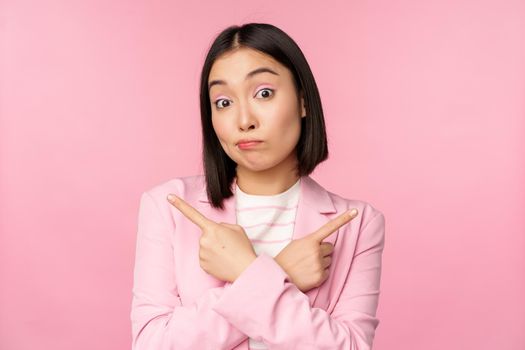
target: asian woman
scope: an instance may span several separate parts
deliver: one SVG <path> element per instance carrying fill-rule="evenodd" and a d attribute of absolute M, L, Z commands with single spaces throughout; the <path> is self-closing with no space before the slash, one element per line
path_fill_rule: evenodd
<path fill-rule="evenodd" d="M 371 349 L 379 321 L 376 314 L 379 299 L 382 255 L 384 247 L 385 221 L 383 213 L 365 201 L 345 198 L 327 190 L 310 176 L 318 164 L 328 158 L 327 136 L 319 92 L 306 59 L 295 41 L 281 29 L 266 23 L 250 23 L 240 26 L 229 26 L 216 37 L 207 54 L 201 74 L 200 95 L 204 174 L 174 178 L 145 191 L 140 200 L 131 316 L 133 350 L 204 349 Z"/>

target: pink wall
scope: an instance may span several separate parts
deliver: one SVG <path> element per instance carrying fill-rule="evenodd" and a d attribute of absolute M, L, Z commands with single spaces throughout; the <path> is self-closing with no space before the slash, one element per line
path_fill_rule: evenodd
<path fill-rule="evenodd" d="M 371 202 L 386 214 L 387 232 L 375 349 L 454 350 L 525 349 L 525 180 L 525 6 L 523 1 L 340 1 L 307 5 L 302 1 L 271 2 L 219 1 L 197 6 L 198 2 L 140 1 L 17 1 L 2 1 L 0 16 L 0 349 L 12 350 L 52 349 L 130 349 L 129 317 L 138 204 L 141 191 L 170 178 L 200 173 L 200 127 L 198 104 L 198 80 L 203 57 L 214 35 L 228 25 L 250 22 L 271 22 L 286 31 L 300 44 L 315 74 L 323 100 L 329 136 L 330 158 L 312 176 L 334 193 Z"/>

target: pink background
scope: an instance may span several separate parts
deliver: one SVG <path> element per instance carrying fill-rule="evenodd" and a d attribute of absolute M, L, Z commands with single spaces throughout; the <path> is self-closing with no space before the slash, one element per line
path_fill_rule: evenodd
<path fill-rule="evenodd" d="M 301 1 L 271 2 L 221 1 L 199 2 L 137 1 L 17 1 L 1 1 L 0 24 L 0 348 L 8 350 L 51 349 L 129 349 L 131 345 L 130 306 L 138 205 L 141 192 L 174 177 L 201 173 L 198 83 L 203 58 L 214 36 L 231 23 L 271 22 L 290 34 L 303 49 L 317 80 L 324 105 L 331 157 L 311 175 L 328 189 L 343 196 L 368 201 L 385 213 L 387 229 L 378 326 L 374 349 L 454 350 L 525 349 L 525 99 L 525 6 L 523 1 L 335 1 L 308 5 Z"/>

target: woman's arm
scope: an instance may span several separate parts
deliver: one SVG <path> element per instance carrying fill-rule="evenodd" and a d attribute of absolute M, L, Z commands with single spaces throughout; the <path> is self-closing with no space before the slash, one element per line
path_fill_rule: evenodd
<path fill-rule="evenodd" d="M 171 233 L 152 196 L 146 192 L 141 195 L 139 214 L 134 273 L 133 295 L 131 312 L 132 332 L 132 350 L 202 349 L 232 349 L 248 337 L 229 323 L 226 319 L 211 309 L 225 291 L 223 287 L 212 288 L 207 291 L 191 305 L 182 306 L 176 283 L 173 252 L 170 237 Z"/>
<path fill-rule="evenodd" d="M 222 315 L 236 327 L 249 336 L 266 343 L 270 349 L 338 349 L 367 350 L 371 349 L 375 333 L 379 320 L 375 317 L 379 299 L 382 254 L 384 243 L 384 215 L 378 211 L 373 218 L 367 222 L 359 235 L 356 249 L 348 276 L 333 312 L 329 315 L 324 309 L 311 307 L 308 296 L 302 293 L 295 285 L 290 282 L 284 270 L 270 256 L 262 254 L 232 283 L 227 283 L 221 296 L 212 308 Z"/>

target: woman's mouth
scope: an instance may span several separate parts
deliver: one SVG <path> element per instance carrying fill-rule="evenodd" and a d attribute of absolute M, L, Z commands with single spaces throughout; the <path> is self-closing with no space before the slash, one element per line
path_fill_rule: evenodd
<path fill-rule="evenodd" d="M 237 144 L 238 148 L 241 149 L 250 149 L 258 146 L 263 141 L 251 141 L 247 142 L 241 142 Z"/>

